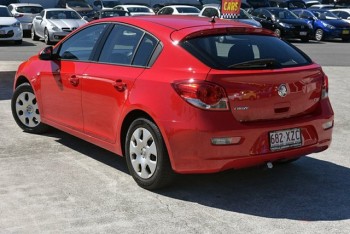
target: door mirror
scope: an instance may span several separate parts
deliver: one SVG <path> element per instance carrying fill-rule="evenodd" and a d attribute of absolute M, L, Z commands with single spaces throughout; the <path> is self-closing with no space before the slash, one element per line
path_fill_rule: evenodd
<path fill-rule="evenodd" d="M 87 16 L 83 16 L 82 18 L 87 21 L 88 21 L 88 17 Z"/>
<path fill-rule="evenodd" d="M 43 20 L 42 16 L 36 16 L 35 19 L 38 20 Z"/>
<path fill-rule="evenodd" d="M 53 52 L 53 48 L 54 47 L 50 46 L 45 48 L 40 52 L 39 57 L 39 59 L 42 60 L 52 60 L 54 59 Z"/>

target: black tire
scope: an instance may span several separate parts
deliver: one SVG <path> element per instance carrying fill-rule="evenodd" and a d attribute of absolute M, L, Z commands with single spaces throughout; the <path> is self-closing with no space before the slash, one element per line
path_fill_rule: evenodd
<path fill-rule="evenodd" d="M 50 36 L 48 31 L 45 27 L 44 34 L 44 40 L 47 45 L 51 45 L 52 43 L 50 39 Z"/>
<path fill-rule="evenodd" d="M 309 37 L 307 35 L 306 37 L 302 37 L 301 40 L 303 42 L 309 42 Z"/>
<path fill-rule="evenodd" d="M 31 39 L 34 41 L 38 41 L 39 39 L 39 38 L 36 34 L 34 27 L 32 25 L 31 32 Z"/>
<path fill-rule="evenodd" d="M 347 42 L 350 41 L 350 37 L 343 37 L 342 40 L 343 42 Z"/>
<path fill-rule="evenodd" d="M 43 133 L 47 131 L 49 127 L 41 122 L 40 114 L 39 112 L 37 100 L 32 88 L 29 83 L 24 83 L 19 85 L 14 92 L 11 103 L 12 114 L 18 126 L 26 132 L 38 134 Z"/>
<path fill-rule="evenodd" d="M 281 38 L 281 30 L 279 29 L 275 29 L 274 32 L 277 37 Z"/>
<path fill-rule="evenodd" d="M 173 172 L 165 144 L 159 129 L 152 121 L 144 118 L 140 118 L 133 121 L 128 130 L 125 143 L 125 152 L 126 160 L 129 171 L 133 178 L 140 187 L 150 190 L 158 189 L 169 185 L 175 177 L 175 173 Z M 147 136 L 147 140 L 143 139 Z"/>

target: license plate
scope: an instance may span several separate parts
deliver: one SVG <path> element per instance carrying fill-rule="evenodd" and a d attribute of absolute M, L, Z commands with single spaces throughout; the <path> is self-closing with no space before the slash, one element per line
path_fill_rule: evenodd
<path fill-rule="evenodd" d="M 2 35 L 6 34 L 4 30 L 0 30 L 0 35 Z"/>
<path fill-rule="evenodd" d="M 348 30 L 343 30 L 342 34 L 350 34 L 350 31 Z"/>
<path fill-rule="evenodd" d="M 269 133 L 270 145 L 270 150 L 272 151 L 276 151 L 285 149 L 289 148 L 300 147 L 302 144 L 301 136 L 301 132 L 300 128 L 296 128 L 292 129 L 288 129 L 286 130 L 274 131 Z"/>
<path fill-rule="evenodd" d="M 307 32 L 300 32 L 301 37 L 302 36 L 306 36 L 307 34 Z"/>

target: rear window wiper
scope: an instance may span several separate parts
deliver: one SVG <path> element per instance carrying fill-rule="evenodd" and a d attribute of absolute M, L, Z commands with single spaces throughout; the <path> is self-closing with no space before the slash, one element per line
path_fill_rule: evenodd
<path fill-rule="evenodd" d="M 272 69 L 281 68 L 281 64 L 275 59 L 258 59 L 256 60 L 250 60 L 245 62 L 233 64 L 228 66 L 228 68 L 237 69 Z"/>

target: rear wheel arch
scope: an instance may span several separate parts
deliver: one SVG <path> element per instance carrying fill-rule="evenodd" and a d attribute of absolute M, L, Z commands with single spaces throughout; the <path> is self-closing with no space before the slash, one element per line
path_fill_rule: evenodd
<path fill-rule="evenodd" d="M 156 124 L 152 117 L 150 115 L 143 111 L 139 110 L 134 110 L 129 113 L 125 117 L 122 124 L 120 132 L 120 143 L 122 151 L 123 156 L 125 156 L 125 144 L 127 132 L 132 122 L 138 118 L 144 118 L 149 120 L 155 123 Z"/>

